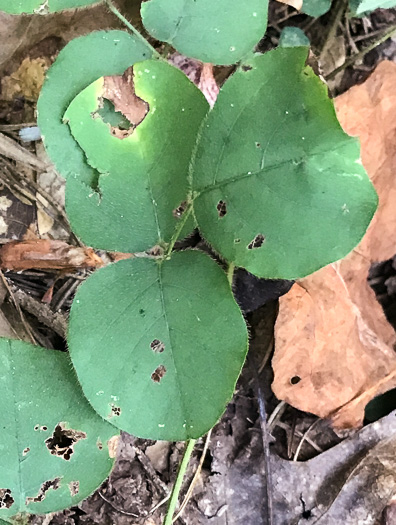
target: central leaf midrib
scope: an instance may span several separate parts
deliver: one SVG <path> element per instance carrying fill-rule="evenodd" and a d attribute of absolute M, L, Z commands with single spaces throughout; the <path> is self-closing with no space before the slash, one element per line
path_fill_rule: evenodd
<path fill-rule="evenodd" d="M 233 183 L 259 175 L 264 175 L 268 172 L 282 167 L 288 164 L 295 162 L 301 163 L 305 161 L 308 161 L 315 157 L 322 155 L 327 154 L 328 150 L 326 151 L 319 151 L 311 154 L 307 154 L 303 156 L 290 158 L 286 160 L 272 164 L 256 171 L 248 172 L 244 172 L 223 180 L 211 185 L 208 185 L 199 190 L 194 190 L 194 198 L 198 198 L 201 194 L 206 193 Z M 346 143 L 342 143 L 331 150 L 333 152 L 346 146 Z"/>
<path fill-rule="evenodd" d="M 186 430 L 186 435 L 189 435 L 189 426 L 187 429 L 187 423 L 188 413 L 185 405 L 180 382 L 174 354 L 173 347 L 171 332 L 166 309 L 165 303 L 164 288 L 162 280 L 162 270 L 163 262 L 158 265 L 158 281 L 160 293 L 162 307 L 169 340 L 170 344 L 170 354 L 173 364 L 175 372 L 175 381 L 177 385 L 181 408 L 185 419 L 186 425 L 185 432 Z"/>

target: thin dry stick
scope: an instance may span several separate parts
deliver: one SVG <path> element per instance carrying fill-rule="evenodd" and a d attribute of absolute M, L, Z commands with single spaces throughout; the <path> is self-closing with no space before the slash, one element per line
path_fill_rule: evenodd
<path fill-rule="evenodd" d="M 348 0 L 334 0 L 330 12 L 330 20 L 327 32 L 320 50 L 321 58 L 328 49 L 332 43 L 334 38 L 336 35 L 339 24 L 348 6 Z"/>
<path fill-rule="evenodd" d="M 125 511 L 117 507 L 99 491 L 98 492 L 99 496 L 109 505 L 117 512 L 121 514 L 137 518 L 141 518 L 146 516 L 140 516 L 134 513 Z"/>
<path fill-rule="evenodd" d="M 201 472 L 202 468 L 206 455 L 210 441 L 212 429 L 207 434 L 205 442 L 203 451 L 196 471 L 190 485 L 185 497 L 176 516 L 172 519 L 174 523 L 181 515 L 188 503 L 191 497 L 196 483 L 198 479 Z"/>
<path fill-rule="evenodd" d="M 248 361 L 256 383 L 259 412 L 260 424 L 262 439 L 264 458 L 264 465 L 266 481 L 267 511 L 267 513 L 265 517 L 267 525 L 273 525 L 273 507 L 272 482 L 271 461 L 269 447 L 269 441 L 268 437 L 269 435 L 264 395 L 260 383 L 256 363 L 254 357 L 249 357 Z"/>
<path fill-rule="evenodd" d="M 309 433 L 320 420 L 319 418 L 313 422 L 305 432 L 302 437 L 298 445 L 294 455 L 293 460 L 295 462 L 297 462 L 302 446 L 307 437 Z"/>
<path fill-rule="evenodd" d="M 14 294 L 9 285 L 7 280 L 4 275 L 1 269 L 0 270 L 0 276 L 16 308 L 21 320 L 23 325 L 33 344 L 37 345 L 37 342 L 26 320 L 21 308 L 19 304 L 16 300 L 14 296 Z"/>
<path fill-rule="evenodd" d="M 268 419 L 267 426 L 269 432 L 271 433 L 271 432 L 276 425 L 279 419 L 283 414 L 287 407 L 288 406 L 286 402 L 282 401 L 275 407 L 275 408 Z"/>
<path fill-rule="evenodd" d="M 362 58 L 369 52 L 396 34 L 396 26 L 392 26 L 390 30 L 386 32 L 378 39 L 371 44 L 367 46 L 360 51 L 349 58 L 340 66 L 328 74 L 325 78 L 326 81 L 334 78 L 337 74 L 353 64 L 358 60 Z"/>

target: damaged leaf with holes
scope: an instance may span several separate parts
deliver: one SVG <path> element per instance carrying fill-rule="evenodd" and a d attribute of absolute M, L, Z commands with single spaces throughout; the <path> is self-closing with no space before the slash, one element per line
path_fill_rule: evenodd
<path fill-rule="evenodd" d="M 84 7 L 100 3 L 101 0 L 0 0 L 0 10 L 10 14 L 47 14 L 68 9 L 72 9 Z"/>
<path fill-rule="evenodd" d="M 181 71 L 163 62 L 151 60 L 136 64 L 119 77 L 102 77 L 79 93 L 71 103 L 64 116 L 64 121 L 68 123 L 72 134 L 86 155 L 87 161 L 99 174 L 96 191 L 82 192 L 78 186 L 67 188 L 68 214 L 74 230 L 87 244 L 104 249 L 130 252 L 141 251 L 169 242 L 180 220 L 177 210 L 188 194 L 188 173 L 190 160 L 200 125 L 208 110 L 208 104 L 200 91 Z M 183 230 L 184 235 L 192 230 L 192 219 Z M 114 106 L 115 112 L 109 112 L 108 102 Z"/>
<path fill-rule="evenodd" d="M 143 24 L 148 32 L 155 38 L 169 43 L 181 53 L 205 62 L 217 64 L 233 64 L 237 62 L 250 52 L 264 35 L 267 26 L 268 0 L 202 0 L 149 0 L 142 3 L 141 12 Z"/>
<path fill-rule="evenodd" d="M 72 181 L 71 190 L 72 194 L 79 190 L 86 198 L 96 185 L 99 174 L 87 161 L 85 154 L 71 134 L 69 126 L 62 120 L 65 112 L 70 104 L 77 95 L 93 82 L 104 75 L 122 75 L 126 69 L 135 63 L 151 58 L 151 51 L 135 37 L 123 31 L 113 30 L 111 31 L 99 31 L 74 39 L 63 48 L 47 74 L 37 105 L 38 117 L 38 122 L 46 150 L 60 175 L 67 179 Z M 69 215 L 73 214 L 74 206 L 67 202 L 66 207 L 70 207 Z"/>
<path fill-rule="evenodd" d="M 7 522 L 17 515 L 47 513 L 57 511 L 74 505 L 88 496 L 108 477 L 114 462 L 109 453 L 109 447 L 117 432 L 113 427 L 101 419 L 94 411 L 83 396 L 67 355 L 61 352 L 49 350 L 16 340 L 0 339 L 0 393 L 4 409 L 1 414 L 0 455 L 0 517 Z"/>
<path fill-rule="evenodd" d="M 179 441 L 198 437 L 206 433 L 219 419 L 231 397 L 246 355 L 248 341 L 246 324 L 233 296 L 225 274 L 215 261 L 199 251 L 174 252 L 171 259 L 159 261 L 139 258 L 120 261 L 97 271 L 79 288 L 71 312 L 68 344 L 72 361 L 86 397 L 101 416 L 116 426 L 130 433 L 143 438 Z M 102 299 L 97 301 L 99 289 Z"/>
<path fill-rule="evenodd" d="M 256 276 L 267 278 L 296 279 L 307 275 L 330 263 L 347 255 L 361 240 L 377 207 L 377 195 L 360 161 L 360 148 L 357 140 L 344 133 L 336 117 L 332 102 L 328 99 L 326 87 L 305 64 L 307 48 L 279 48 L 264 55 L 255 57 L 238 69 L 222 88 L 215 106 L 204 123 L 193 166 L 194 213 L 200 230 L 207 241 L 229 262 L 245 268 Z"/>

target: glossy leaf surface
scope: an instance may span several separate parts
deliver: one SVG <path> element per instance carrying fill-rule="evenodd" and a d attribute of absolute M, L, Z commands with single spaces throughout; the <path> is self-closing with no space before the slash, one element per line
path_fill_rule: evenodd
<path fill-rule="evenodd" d="M 206 239 L 226 259 L 260 277 L 293 279 L 305 276 L 325 265 L 343 257 L 358 244 L 365 232 L 376 209 L 377 197 L 374 189 L 360 162 L 360 149 L 357 141 L 344 133 L 337 120 L 332 103 L 327 97 L 326 88 L 310 69 L 304 66 L 307 52 L 305 48 L 279 48 L 254 59 L 238 70 L 223 86 L 214 109 L 208 115 L 197 151 L 193 172 L 194 208 L 199 228 Z"/>
<path fill-rule="evenodd" d="M 143 23 L 148 32 L 155 38 L 169 43 L 181 53 L 199 60 L 216 64 L 234 64 L 252 50 L 265 33 L 267 24 L 268 0 L 203 0 L 149 0 L 142 3 L 141 11 Z"/>
<path fill-rule="evenodd" d="M 0 515 L 5 521 L 20 513 L 48 513 L 72 506 L 88 496 L 106 479 L 114 462 L 109 456 L 108 443 L 116 433 L 115 429 L 96 414 L 83 396 L 67 355 L 61 352 L 33 346 L 21 341 L 0 339 L 0 393 L 4 409 L 1 414 L 0 453 Z"/>
<path fill-rule="evenodd" d="M 216 423 L 233 393 L 234 387 L 244 361 L 247 348 L 247 329 L 242 315 L 232 295 L 227 278 L 219 266 L 205 254 L 197 251 L 175 252 L 171 259 L 161 263 L 148 259 L 132 259 L 118 262 L 96 272 L 79 288 L 71 311 L 69 337 L 70 354 L 84 392 L 91 404 L 101 416 L 120 428 L 139 437 L 177 441 L 203 435 Z"/>

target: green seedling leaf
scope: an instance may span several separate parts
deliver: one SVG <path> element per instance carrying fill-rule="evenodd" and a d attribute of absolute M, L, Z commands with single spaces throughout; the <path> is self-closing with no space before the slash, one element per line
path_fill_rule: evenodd
<path fill-rule="evenodd" d="M 19 514 L 37 514 L 53 512 L 75 505 L 94 491 L 107 477 L 114 462 L 109 456 L 109 444 L 116 433 L 114 428 L 96 414 L 83 396 L 67 355 L 61 352 L 46 349 L 15 340 L 0 339 L 0 393 L 4 409 L 1 414 L 0 455 L 0 517 L 7 521 Z"/>
<path fill-rule="evenodd" d="M 396 6 L 396 0 L 350 0 L 350 7 L 352 16 L 360 16 L 379 8 L 385 8 L 383 9 L 391 8 Z"/>
<path fill-rule="evenodd" d="M 204 125 L 193 169 L 194 210 L 199 227 L 204 236 L 225 259 L 260 277 L 291 279 L 303 277 L 344 256 L 356 246 L 364 234 L 376 209 L 377 195 L 360 162 L 360 150 L 357 140 L 346 135 L 339 125 L 332 103 L 328 98 L 326 88 L 309 67 L 304 67 L 307 52 L 306 48 L 278 48 L 243 65 L 223 86 L 214 109 L 210 112 Z"/>
<path fill-rule="evenodd" d="M 330 9 L 331 5 L 331 0 L 304 0 L 303 3 L 302 12 L 314 17 L 318 17 L 324 14 Z"/>
<path fill-rule="evenodd" d="M 62 120 L 65 111 L 77 94 L 103 75 L 121 75 L 127 68 L 140 61 L 151 58 L 151 51 L 133 36 L 123 31 L 98 31 L 82 37 L 77 38 L 68 43 L 60 53 L 52 66 L 49 70 L 38 101 L 38 122 L 46 149 L 58 172 L 64 177 L 76 178 L 87 186 L 94 185 L 99 175 L 87 162 L 83 152 L 72 136 L 69 128 Z"/>
<path fill-rule="evenodd" d="M 148 32 L 155 38 L 169 43 L 181 53 L 199 60 L 216 64 L 234 64 L 251 51 L 265 33 L 267 24 L 268 4 L 267 0 L 202 0 L 149 0 L 142 3 L 141 12 L 143 23 Z"/>
<path fill-rule="evenodd" d="M 30 14 L 47 14 L 68 9 L 72 9 L 89 6 L 100 2 L 102 0 L 0 0 L 0 10 L 10 14 L 21 14 L 25 13 Z"/>
<path fill-rule="evenodd" d="M 200 91 L 182 72 L 167 63 L 156 60 L 137 63 L 124 77 L 100 79 L 81 92 L 70 105 L 64 116 L 70 127 L 72 133 L 92 167 L 102 174 L 99 178 L 97 191 L 84 190 L 76 180 L 67 186 L 67 211 L 74 230 L 87 244 L 98 248 L 128 252 L 142 251 L 169 242 L 181 217 L 183 205 L 188 193 L 188 171 L 192 153 L 200 126 L 208 110 L 208 104 Z M 112 126 L 108 118 L 104 119 L 99 112 L 104 99 L 118 98 L 121 92 L 120 106 L 131 123 L 128 130 Z M 184 233 L 190 231 L 193 225 L 191 220 Z"/>
<path fill-rule="evenodd" d="M 219 266 L 205 254 L 197 251 L 175 252 L 170 260 L 160 261 L 139 258 L 121 261 L 98 270 L 79 288 L 71 310 L 68 342 L 72 361 L 87 399 L 101 416 L 120 428 L 139 437 L 176 441 L 198 437 L 206 433 L 217 421 L 231 397 L 246 354 L 247 346 L 247 329 L 241 313 L 233 298 L 227 278 Z"/>
<path fill-rule="evenodd" d="M 310 40 L 301 29 L 297 27 L 293 27 L 289 26 L 290 27 L 285 27 L 282 31 L 280 35 L 279 44 L 280 47 L 293 47 L 310 46 Z"/>

